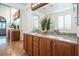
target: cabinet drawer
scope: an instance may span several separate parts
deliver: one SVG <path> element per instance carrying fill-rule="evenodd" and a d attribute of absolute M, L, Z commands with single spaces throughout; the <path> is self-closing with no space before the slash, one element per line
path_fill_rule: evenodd
<path fill-rule="evenodd" d="M 38 56 L 39 54 L 39 49 L 37 47 L 33 47 L 33 56 Z"/>
<path fill-rule="evenodd" d="M 39 38 L 35 36 L 33 38 L 33 42 L 38 42 L 39 40 Z"/>
<path fill-rule="evenodd" d="M 33 47 L 39 47 L 39 42 L 33 42 Z"/>

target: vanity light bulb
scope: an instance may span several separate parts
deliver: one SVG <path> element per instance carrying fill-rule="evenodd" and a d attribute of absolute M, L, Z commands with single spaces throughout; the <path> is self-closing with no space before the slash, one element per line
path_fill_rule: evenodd
<path fill-rule="evenodd" d="M 35 7 L 33 4 L 32 7 Z"/>
<path fill-rule="evenodd" d="M 33 5 L 37 6 L 37 2 L 36 4 Z"/>

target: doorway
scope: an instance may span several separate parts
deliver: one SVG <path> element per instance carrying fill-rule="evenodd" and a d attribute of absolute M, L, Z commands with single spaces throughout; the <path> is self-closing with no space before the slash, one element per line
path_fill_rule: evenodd
<path fill-rule="evenodd" d="M 0 48 L 5 48 L 6 46 L 6 19 L 2 16 L 0 16 Z"/>
<path fill-rule="evenodd" d="M 10 21 L 10 8 L 1 4 L 0 5 L 0 51 L 2 51 L 2 50 L 7 48 L 7 30 L 9 27 L 9 25 L 8 25 Z"/>

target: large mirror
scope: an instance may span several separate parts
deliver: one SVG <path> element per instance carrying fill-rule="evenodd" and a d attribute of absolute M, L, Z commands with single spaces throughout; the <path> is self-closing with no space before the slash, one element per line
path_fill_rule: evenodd
<path fill-rule="evenodd" d="M 67 3 L 51 3 L 53 4 L 49 3 L 37 9 L 32 11 L 34 23 L 33 21 L 34 24 L 33 27 L 34 25 L 34 30 L 36 30 L 37 28 L 37 30 L 41 29 L 40 22 L 42 20 L 46 17 L 50 17 L 51 21 L 51 25 L 50 32 L 54 32 L 52 31 L 57 30 L 60 32 L 69 33 L 76 33 L 77 31 L 77 15 L 76 17 L 77 13 L 77 4 Z"/>

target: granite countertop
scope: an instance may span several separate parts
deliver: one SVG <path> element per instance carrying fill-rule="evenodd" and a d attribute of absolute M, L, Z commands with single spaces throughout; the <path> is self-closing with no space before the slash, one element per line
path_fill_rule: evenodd
<path fill-rule="evenodd" d="M 78 42 L 79 42 L 77 37 L 75 36 L 63 35 L 51 34 L 47 34 L 35 33 L 28 33 L 26 34 L 34 35 L 39 37 L 43 37 L 51 39 L 58 40 L 66 42 L 78 44 Z"/>

